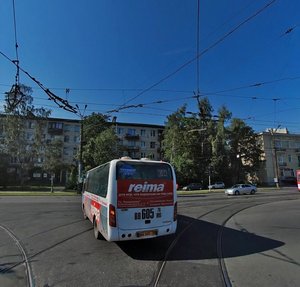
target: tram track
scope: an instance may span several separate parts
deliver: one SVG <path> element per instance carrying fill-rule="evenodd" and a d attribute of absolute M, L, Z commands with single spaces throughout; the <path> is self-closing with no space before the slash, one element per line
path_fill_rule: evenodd
<path fill-rule="evenodd" d="M 168 260 L 168 257 L 173 250 L 179 240 L 184 233 L 190 228 L 191 228 L 194 223 L 195 222 L 190 222 L 176 237 L 171 244 L 167 250 L 165 256 L 164 260 L 160 262 L 158 269 L 156 273 L 155 279 L 153 285 L 151 286 L 156 287 L 157 287 L 162 274 L 166 264 Z M 206 212 L 202 214 L 203 215 L 197 217 L 197 220 L 199 220 L 204 217 L 218 210 L 220 210 L 232 205 L 236 203 L 234 203 L 220 207 L 214 209 Z"/>
<path fill-rule="evenodd" d="M 8 227 L 1 225 L 0 224 L 0 228 L 8 234 L 11 239 L 12 239 L 19 250 L 23 259 L 22 261 L 9 267 L 5 268 L 0 271 L 0 274 L 2 274 L 6 273 L 13 268 L 21 264 L 24 264 L 26 277 L 27 285 L 27 286 L 32 287 L 34 286 L 32 274 L 28 258 L 26 254 L 25 248 L 22 245 L 20 241 L 17 237 Z"/>
<path fill-rule="evenodd" d="M 42 254 L 62 244 L 81 235 L 91 231 L 92 229 L 93 228 L 89 228 L 82 231 L 74 234 L 54 243 L 51 245 L 41 250 L 34 253 L 34 254 L 27 256 L 26 251 L 21 242 L 17 237 L 8 227 L 1 225 L 0 224 L 0 229 L 4 230 L 14 242 L 18 248 L 21 254 L 22 258 L 23 259 L 7 267 L 0 270 L 0 275 L 3 274 L 10 273 L 11 271 L 19 266 L 24 265 L 25 267 L 26 280 L 27 284 L 26 286 L 30 287 L 34 287 L 35 286 L 33 276 L 30 265 L 30 260 L 31 260 L 37 256 Z M 78 222 L 83 221 L 81 220 L 79 221 L 75 221 Z"/>
<path fill-rule="evenodd" d="M 219 269 L 225 287 L 231 287 L 232 285 L 228 274 L 223 256 L 222 243 L 222 239 L 223 233 L 226 227 L 227 222 L 233 217 L 239 213 L 251 208 L 262 205 L 267 204 L 274 202 L 275 201 L 266 201 L 262 202 L 247 202 L 246 205 L 233 212 L 222 221 L 219 228 L 216 242 L 217 246 L 217 250 Z M 180 239 L 195 223 L 195 221 L 192 221 L 180 232 L 172 242 L 166 252 L 164 259 L 160 262 L 155 275 L 153 282 L 152 287 L 158 287 L 159 283 L 168 260 L 171 253 Z M 241 201 L 235 201 L 235 202 L 216 208 L 210 210 L 206 212 L 195 218 L 197 220 L 203 219 L 205 217 L 226 208 L 232 207 L 235 205 L 241 205 Z M 276 200 L 277 201 L 295 200 L 299 197 L 287 197 L 285 196 Z M 181 209 L 190 208 L 198 204 L 190 204 L 189 202 L 188 206 L 181 207 Z"/>

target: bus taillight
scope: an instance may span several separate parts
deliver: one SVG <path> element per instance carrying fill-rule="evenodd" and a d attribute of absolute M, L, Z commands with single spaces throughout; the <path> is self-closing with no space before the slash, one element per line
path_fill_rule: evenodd
<path fill-rule="evenodd" d="M 176 221 L 177 219 L 177 201 L 174 205 L 174 211 L 173 220 Z"/>
<path fill-rule="evenodd" d="M 116 212 L 115 208 L 111 203 L 109 206 L 109 225 L 112 227 L 116 227 Z"/>

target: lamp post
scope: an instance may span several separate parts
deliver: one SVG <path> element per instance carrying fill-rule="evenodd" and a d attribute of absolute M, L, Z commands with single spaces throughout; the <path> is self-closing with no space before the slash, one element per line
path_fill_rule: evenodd
<path fill-rule="evenodd" d="M 80 138 L 79 153 L 78 170 L 78 192 L 80 192 L 80 188 L 82 181 L 83 159 L 82 160 L 83 145 L 83 124 L 84 114 L 86 110 L 87 106 L 86 104 L 84 107 L 83 112 L 81 112 L 78 105 L 76 105 L 77 108 L 79 113 L 80 119 Z"/>
<path fill-rule="evenodd" d="M 271 145 L 272 149 L 273 159 L 274 165 L 273 163 L 274 171 L 274 181 L 278 189 L 280 188 L 279 183 L 278 163 L 277 160 L 277 150 L 275 144 L 274 135 L 280 126 L 279 124 L 275 130 L 271 129 L 269 130 L 271 134 Z"/>

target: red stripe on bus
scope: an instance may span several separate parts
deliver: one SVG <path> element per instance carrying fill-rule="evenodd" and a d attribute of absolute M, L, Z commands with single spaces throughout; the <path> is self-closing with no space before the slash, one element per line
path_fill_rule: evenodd
<path fill-rule="evenodd" d="M 101 206 L 100 203 L 96 202 L 97 201 L 92 200 L 91 205 L 95 207 L 96 209 L 100 209 Z"/>

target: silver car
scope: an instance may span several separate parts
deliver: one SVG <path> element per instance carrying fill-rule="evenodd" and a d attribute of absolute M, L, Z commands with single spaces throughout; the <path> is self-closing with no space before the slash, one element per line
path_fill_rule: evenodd
<path fill-rule="evenodd" d="M 254 194 L 258 191 L 257 190 L 256 186 L 249 184 L 237 184 L 225 190 L 225 194 L 230 195 L 250 194 Z"/>
<path fill-rule="evenodd" d="M 216 182 L 213 184 L 208 186 L 209 189 L 221 189 L 225 188 L 225 184 L 222 182 Z"/>

